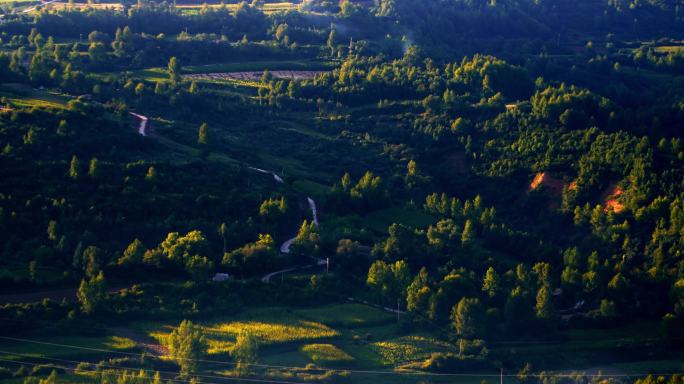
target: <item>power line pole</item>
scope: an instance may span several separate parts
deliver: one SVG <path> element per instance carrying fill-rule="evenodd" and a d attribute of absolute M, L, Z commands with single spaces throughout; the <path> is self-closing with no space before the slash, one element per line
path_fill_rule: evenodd
<path fill-rule="evenodd" d="M 503 384 L 503 368 L 501 368 L 500 371 L 500 384 Z"/>

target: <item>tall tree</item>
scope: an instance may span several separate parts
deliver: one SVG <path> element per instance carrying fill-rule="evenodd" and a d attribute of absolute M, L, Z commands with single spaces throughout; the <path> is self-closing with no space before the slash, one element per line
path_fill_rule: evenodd
<path fill-rule="evenodd" d="M 226 223 L 222 222 L 219 227 L 218 231 L 223 241 L 223 254 L 225 255 L 227 252 L 227 241 L 229 229 Z"/>
<path fill-rule="evenodd" d="M 498 294 L 500 287 L 499 274 L 495 271 L 493 267 L 489 267 L 485 275 L 483 282 L 482 291 L 486 292 L 490 298 L 494 298 Z"/>
<path fill-rule="evenodd" d="M 168 347 L 171 358 L 175 360 L 180 368 L 180 376 L 186 377 L 197 370 L 198 360 L 202 359 L 206 353 L 207 346 L 205 338 L 201 329 L 188 320 L 183 320 L 177 328 L 173 330 L 171 334 L 168 338 Z"/>
<path fill-rule="evenodd" d="M 52 241 L 57 241 L 58 235 L 58 226 L 57 221 L 53 220 L 50 220 L 47 229 L 48 239 Z"/>
<path fill-rule="evenodd" d="M 291 252 L 294 256 L 302 258 L 309 257 L 317 257 L 320 251 L 320 237 L 318 233 L 316 225 L 313 221 L 311 222 L 304 220 L 300 228 L 296 238 L 291 247 Z"/>
<path fill-rule="evenodd" d="M 234 345 L 230 352 L 231 356 L 237 364 L 236 367 L 236 372 L 242 376 L 249 374 L 251 367 L 251 365 L 256 363 L 258 358 L 258 341 L 256 337 L 250 333 L 246 332 L 242 332 L 238 336 Z"/>
<path fill-rule="evenodd" d="M 138 265 L 142 264 L 144 255 L 146 251 L 146 249 L 144 245 L 139 239 L 135 239 L 124 251 L 121 257 L 117 261 L 117 265 Z"/>
<path fill-rule="evenodd" d="M 88 56 L 92 64 L 100 64 L 104 63 L 107 59 L 107 55 L 105 45 L 99 42 L 94 42 L 89 45 L 88 51 Z"/>
<path fill-rule="evenodd" d="M 401 260 L 389 265 L 382 260 L 378 260 L 372 264 L 368 272 L 367 279 L 367 285 L 375 290 L 387 299 L 394 300 L 399 300 L 405 296 L 407 288 L 411 282 L 410 271 L 406 262 Z"/>
<path fill-rule="evenodd" d="M 208 126 L 206 123 L 202 123 L 199 128 L 198 133 L 198 145 L 206 147 L 209 143 L 209 137 Z"/>
<path fill-rule="evenodd" d="M 407 310 L 413 312 L 419 312 L 426 313 L 429 307 L 429 302 L 431 295 L 431 290 L 429 284 L 429 275 L 427 269 L 423 266 L 407 289 Z"/>
<path fill-rule="evenodd" d="M 97 178 L 99 175 L 100 171 L 99 162 L 97 158 L 92 158 L 90 161 L 89 167 L 89 171 L 88 173 L 91 178 Z"/>
<path fill-rule="evenodd" d="M 182 78 L 181 77 L 181 68 L 179 60 L 175 57 L 171 57 L 168 63 L 168 74 L 172 84 L 176 85 L 181 82 Z"/>
<path fill-rule="evenodd" d="M 537 318 L 546 320 L 550 318 L 552 313 L 551 300 L 550 289 L 546 286 L 542 285 L 539 289 L 536 298 L 536 306 L 535 304 L 536 314 Z"/>
<path fill-rule="evenodd" d="M 80 164 L 79 160 L 76 155 L 74 155 L 71 160 L 70 164 L 69 173 L 69 178 L 70 176 L 73 180 L 78 179 L 80 172 Z"/>
<path fill-rule="evenodd" d="M 337 34 L 336 29 L 332 28 L 329 34 L 326 44 L 327 48 L 331 50 L 331 57 L 333 57 L 335 53 L 336 42 L 337 38 Z"/>
<path fill-rule="evenodd" d="M 467 220 L 465 223 L 463 231 L 462 230 L 461 241 L 462 245 L 466 246 L 471 244 L 473 241 L 475 237 L 475 231 L 473 227 L 471 220 Z"/>
<path fill-rule="evenodd" d="M 97 310 L 106 296 L 106 281 L 103 273 L 101 270 L 98 275 L 87 280 L 83 278 L 77 292 L 77 297 L 84 313 L 91 314 Z"/>
<path fill-rule="evenodd" d="M 477 338 L 482 336 L 482 324 L 484 316 L 482 308 L 479 299 L 475 298 L 470 298 L 462 297 L 458 304 L 453 307 L 451 316 L 452 326 L 458 335 L 463 338 L 470 339 Z"/>

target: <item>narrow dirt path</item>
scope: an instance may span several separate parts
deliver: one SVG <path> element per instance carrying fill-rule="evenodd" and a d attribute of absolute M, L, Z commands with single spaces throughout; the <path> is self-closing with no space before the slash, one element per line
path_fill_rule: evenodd
<path fill-rule="evenodd" d="M 169 351 L 167 347 L 161 344 L 153 338 L 147 335 L 140 333 L 139 331 L 128 328 L 112 328 L 111 330 L 117 335 L 134 341 L 136 345 L 146 352 L 159 357 L 165 356 L 169 354 Z"/>
<path fill-rule="evenodd" d="M 133 112 L 129 112 L 129 114 L 141 120 L 139 125 L 138 132 L 141 136 L 146 137 L 147 135 L 147 127 L 149 120 L 147 117 Z"/>

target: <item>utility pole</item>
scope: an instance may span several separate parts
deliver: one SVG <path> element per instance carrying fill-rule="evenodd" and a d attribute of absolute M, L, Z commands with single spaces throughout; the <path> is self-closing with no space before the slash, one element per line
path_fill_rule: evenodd
<path fill-rule="evenodd" d="M 329 257 L 327 257 L 326 260 L 326 274 L 330 273 L 329 272 L 329 266 L 330 262 L 329 261 Z"/>
<path fill-rule="evenodd" d="M 400 298 L 398 298 L 397 301 L 397 321 L 399 324 L 400 320 Z"/>
<path fill-rule="evenodd" d="M 501 368 L 500 371 L 500 384 L 503 384 L 503 368 Z"/>

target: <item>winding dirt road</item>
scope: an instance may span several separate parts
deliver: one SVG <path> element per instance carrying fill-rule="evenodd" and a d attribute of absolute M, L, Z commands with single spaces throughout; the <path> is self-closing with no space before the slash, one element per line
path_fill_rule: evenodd
<path fill-rule="evenodd" d="M 142 136 L 147 136 L 147 129 L 149 121 L 148 117 L 134 112 L 128 112 L 133 116 L 139 119 L 140 123 L 138 129 L 138 133 Z M 277 275 L 291 272 L 300 269 L 311 267 L 315 265 L 307 265 L 309 266 L 297 267 L 293 267 L 269 273 L 262 277 L 262 282 L 269 283 L 271 278 Z M 317 206 L 315 201 L 311 197 L 307 197 L 307 202 L 312 213 L 312 219 L 315 226 L 318 227 L 319 223 Z M 247 168 L 257 172 L 271 175 L 276 183 L 284 184 L 284 179 L 275 172 L 251 166 Z M 280 247 L 280 252 L 284 254 L 289 254 L 291 245 L 296 241 L 296 236 L 285 241 Z M 316 265 L 320 266 L 324 265 L 328 262 L 325 260 L 318 259 Z"/>
<path fill-rule="evenodd" d="M 146 137 L 147 135 L 147 127 L 149 120 L 147 117 L 133 112 L 129 112 L 129 114 L 141 120 L 139 125 L 138 132 L 141 136 Z"/>

